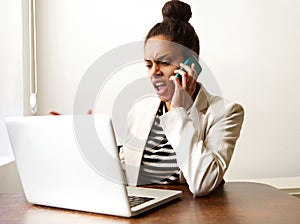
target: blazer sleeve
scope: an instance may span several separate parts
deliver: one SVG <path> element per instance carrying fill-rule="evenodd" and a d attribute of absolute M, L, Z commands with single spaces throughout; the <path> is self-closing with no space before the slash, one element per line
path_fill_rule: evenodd
<path fill-rule="evenodd" d="M 236 142 L 239 136 L 244 116 L 244 110 L 239 104 L 233 103 L 223 103 L 225 109 L 215 111 L 208 109 L 201 119 L 201 123 L 197 128 L 194 121 L 190 118 L 185 109 L 180 107 L 170 111 L 161 117 L 161 123 L 168 139 L 175 151 L 177 156 L 177 162 L 189 187 L 190 191 L 196 196 L 203 196 L 208 194 L 214 190 L 222 181 L 231 159 Z"/>

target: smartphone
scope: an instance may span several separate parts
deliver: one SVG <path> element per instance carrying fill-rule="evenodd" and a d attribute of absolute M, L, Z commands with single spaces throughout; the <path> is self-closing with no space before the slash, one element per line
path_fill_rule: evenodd
<path fill-rule="evenodd" d="M 184 61 L 184 64 L 191 66 L 194 62 L 195 66 L 196 72 L 197 73 L 197 77 L 198 77 L 202 70 L 202 69 L 197 59 L 193 56 L 192 56 L 188 58 Z M 181 84 L 182 80 L 182 76 L 180 74 L 176 73 L 175 76 L 179 78 Z M 181 66 L 180 70 L 184 70 Z"/>

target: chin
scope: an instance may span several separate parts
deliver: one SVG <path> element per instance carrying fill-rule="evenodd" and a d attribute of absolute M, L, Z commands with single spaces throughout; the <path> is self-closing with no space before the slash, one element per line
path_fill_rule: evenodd
<path fill-rule="evenodd" d="M 159 96 L 158 94 L 158 96 L 162 102 L 167 102 L 171 100 L 166 96 Z"/>

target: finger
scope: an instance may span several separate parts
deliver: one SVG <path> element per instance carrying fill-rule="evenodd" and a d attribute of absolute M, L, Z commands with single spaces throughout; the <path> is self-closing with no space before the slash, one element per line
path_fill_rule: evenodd
<path fill-rule="evenodd" d="M 180 65 L 187 73 L 189 75 L 195 78 L 196 78 L 196 72 L 195 65 L 193 62 L 191 66 L 184 64 L 181 63 Z"/>
<path fill-rule="evenodd" d="M 89 109 L 87 112 L 87 114 L 92 114 L 92 109 Z"/>
<path fill-rule="evenodd" d="M 198 79 L 197 78 L 196 66 L 193 62 L 191 66 L 192 74 L 193 78 L 194 76 L 194 79 Z"/>
<path fill-rule="evenodd" d="M 179 74 L 180 74 L 181 78 L 181 81 L 179 78 L 179 82 L 181 85 L 182 87 L 183 79 L 186 80 L 186 78 L 184 78 L 188 75 L 187 74 L 184 70 L 175 70 L 174 73 Z M 186 86 L 185 84 L 184 86 Z"/>
<path fill-rule="evenodd" d="M 181 84 L 183 89 L 186 90 L 188 85 L 189 79 L 188 78 L 188 74 L 185 72 L 182 76 L 182 83 Z"/>
<path fill-rule="evenodd" d="M 195 80 L 194 76 L 191 75 L 185 72 L 184 74 L 183 72 L 182 79 L 182 88 L 186 90 L 188 90 L 188 87 L 189 89 Z"/>
<path fill-rule="evenodd" d="M 174 83 L 175 84 L 181 85 L 180 82 L 179 78 L 177 76 L 173 75 L 174 76 L 170 76 L 169 80 L 172 80 Z"/>
<path fill-rule="evenodd" d="M 174 70 L 174 74 L 178 74 L 177 73 L 181 75 L 184 75 L 186 72 L 184 70 L 180 69 L 176 70 Z"/>
<path fill-rule="evenodd" d="M 187 73 L 189 73 L 191 69 L 190 66 L 182 63 L 180 63 L 180 67 L 184 69 Z"/>

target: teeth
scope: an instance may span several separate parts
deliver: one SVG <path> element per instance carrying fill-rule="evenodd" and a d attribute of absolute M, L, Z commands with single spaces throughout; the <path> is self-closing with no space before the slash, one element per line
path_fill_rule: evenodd
<path fill-rule="evenodd" d="M 157 87 L 159 87 L 165 84 L 162 82 L 157 82 L 159 83 L 155 83 L 156 88 Z"/>

